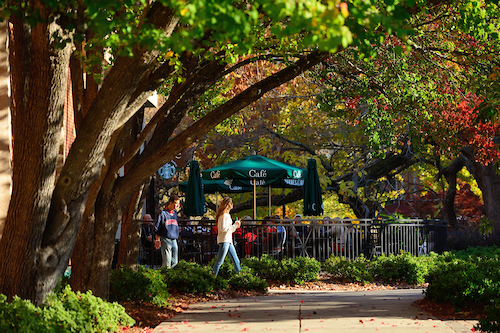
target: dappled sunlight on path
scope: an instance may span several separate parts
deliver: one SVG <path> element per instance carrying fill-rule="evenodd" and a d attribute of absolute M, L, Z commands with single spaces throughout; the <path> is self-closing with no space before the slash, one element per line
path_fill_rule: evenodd
<path fill-rule="evenodd" d="M 412 303 L 419 299 L 423 298 L 422 289 L 396 289 L 390 290 L 348 292 L 303 291 L 295 293 L 272 291 L 275 296 L 255 297 L 207 302 L 195 304 L 181 314 L 167 320 L 152 331 L 156 333 L 173 331 L 178 332 L 249 331 L 312 332 L 331 332 L 332 329 L 353 332 L 362 331 L 407 332 L 418 330 L 422 332 L 470 332 L 475 322 L 454 322 L 442 321 L 422 311 Z"/>

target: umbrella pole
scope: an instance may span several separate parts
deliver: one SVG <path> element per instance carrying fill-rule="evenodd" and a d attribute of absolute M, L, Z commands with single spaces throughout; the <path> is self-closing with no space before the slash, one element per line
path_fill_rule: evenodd
<path fill-rule="evenodd" d="M 271 191 L 271 187 L 269 184 L 269 191 L 268 189 L 269 197 L 269 215 L 267 216 L 271 216 L 271 198 L 272 194 Z"/>
<path fill-rule="evenodd" d="M 218 203 L 219 193 L 217 190 L 216 195 L 216 212 L 217 214 L 219 204 Z"/>
<path fill-rule="evenodd" d="M 254 178 L 253 181 L 253 185 L 254 199 L 253 197 L 254 201 L 254 222 L 256 219 L 256 182 Z"/>

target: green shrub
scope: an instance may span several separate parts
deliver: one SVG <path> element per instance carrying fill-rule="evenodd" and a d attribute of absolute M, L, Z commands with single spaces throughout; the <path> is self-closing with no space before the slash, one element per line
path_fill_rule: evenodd
<path fill-rule="evenodd" d="M 7 297 L 0 293 L 0 332 L 17 332 L 21 333 L 38 332 L 42 333 L 59 332 L 63 332 L 66 330 L 59 326 L 55 320 L 47 320 L 43 314 L 43 310 L 35 306 L 29 301 L 20 299 L 19 297 L 15 296 L 11 303 L 6 302 Z"/>
<path fill-rule="evenodd" d="M 276 281 L 280 283 L 290 283 L 301 284 L 307 281 L 316 281 L 319 272 L 321 268 L 321 264 L 314 258 L 302 257 L 284 259 L 280 261 L 266 255 L 264 255 L 259 258 L 255 257 L 248 258 L 243 260 L 243 265 L 249 267 L 254 271 L 256 275 L 266 280 L 272 281 Z"/>
<path fill-rule="evenodd" d="M 173 269 L 162 269 L 162 271 L 165 275 L 169 290 L 175 290 L 180 293 L 206 294 L 211 292 L 215 289 L 227 289 L 227 281 L 222 278 L 217 278 L 213 275 L 211 266 L 203 267 L 196 263 L 181 260 Z"/>
<path fill-rule="evenodd" d="M 134 324 L 134 320 L 125 313 L 125 309 L 118 303 L 109 303 L 98 297 L 93 296 L 90 290 L 86 293 L 74 292 L 67 285 L 60 294 L 52 294 L 48 296 L 44 310 L 53 318 L 57 318 L 70 326 L 72 332 L 93 332 L 118 331 L 120 325 L 126 326 Z"/>
<path fill-rule="evenodd" d="M 159 306 L 164 306 L 168 304 L 169 294 L 167 282 L 165 275 L 161 270 L 145 269 L 142 273 L 149 279 L 149 284 L 147 290 L 148 296 L 147 300 L 153 304 Z"/>
<path fill-rule="evenodd" d="M 369 266 L 369 262 L 363 255 L 353 260 L 348 260 L 343 257 L 340 257 L 332 255 L 331 257 L 326 260 L 323 265 L 324 270 L 331 274 L 333 277 L 345 279 L 347 281 L 352 282 L 365 283 L 363 284 L 369 283 L 373 281 L 373 277 Z"/>
<path fill-rule="evenodd" d="M 281 281 L 283 278 L 283 267 L 279 261 L 267 255 L 262 255 L 260 258 L 254 257 L 243 259 L 242 264 L 245 266 L 252 268 L 256 275 L 266 280 L 270 280 Z"/>
<path fill-rule="evenodd" d="M 168 300 L 169 295 L 166 280 L 164 274 L 159 270 L 146 269 L 144 266 L 139 266 L 138 270 L 135 271 L 129 267 L 124 267 L 112 271 L 110 279 L 110 299 L 114 301 L 145 301 L 150 302 L 158 306 L 166 305 Z"/>
<path fill-rule="evenodd" d="M 426 293 L 427 297 L 433 301 L 442 302 L 450 301 L 454 305 L 459 308 L 467 304 L 481 304 L 488 305 L 500 296 L 500 282 L 498 276 L 500 276 L 500 261 L 498 257 L 491 253 L 483 255 L 484 250 L 479 251 L 472 248 L 468 257 L 465 252 L 453 253 L 446 253 L 439 257 L 436 265 L 430 270 L 426 280 L 429 284 Z M 481 253 L 481 257 L 476 255 Z"/>
<path fill-rule="evenodd" d="M 493 247 L 471 248 L 452 253 L 448 251 L 439 257 L 435 266 L 430 269 L 427 279 L 429 285 L 426 291 L 426 297 L 437 302 L 450 302 L 459 309 L 465 305 L 478 306 L 486 306 L 486 318 L 480 320 L 478 326 L 479 329 L 484 332 L 500 332 L 500 251 L 498 247 Z"/>
<path fill-rule="evenodd" d="M 429 265 L 432 260 L 427 257 L 416 257 L 407 252 L 403 252 L 396 256 L 392 254 L 387 257 L 383 255 L 375 258 L 370 262 L 370 267 L 371 273 L 374 279 L 375 280 L 387 283 L 398 282 L 405 282 L 409 284 L 421 284 L 425 283 L 425 277 L 427 274 Z"/>
<path fill-rule="evenodd" d="M 282 272 L 281 281 L 285 283 L 289 283 L 302 284 L 305 282 L 313 281 L 317 281 L 318 275 L 321 269 L 321 263 L 316 260 L 317 259 L 306 257 L 298 257 L 291 259 L 291 258 L 282 260 L 281 262 Z"/>
<path fill-rule="evenodd" d="M 500 332 L 500 298 L 498 298 L 493 306 L 487 306 L 485 310 L 486 318 L 482 319 L 479 319 L 478 325 L 474 327 L 481 332 L 489 332 L 496 333 Z"/>
<path fill-rule="evenodd" d="M 97 297 L 93 296 L 91 292 L 83 293 L 72 291 L 68 285 L 57 294 L 49 294 L 46 303 L 40 307 L 36 307 L 29 301 L 16 297 L 8 304 L 4 295 L 0 295 L 0 332 L 109 332 L 117 332 L 120 325 L 125 326 L 134 325 L 134 320 L 126 314 L 124 308 L 117 303 L 109 303 Z"/>
<path fill-rule="evenodd" d="M 231 289 L 236 290 L 253 290 L 261 292 L 267 292 L 268 286 L 267 282 L 263 279 L 256 275 L 252 269 L 248 267 L 242 267 L 242 269 L 239 273 L 234 275 L 230 278 L 228 282 Z"/>

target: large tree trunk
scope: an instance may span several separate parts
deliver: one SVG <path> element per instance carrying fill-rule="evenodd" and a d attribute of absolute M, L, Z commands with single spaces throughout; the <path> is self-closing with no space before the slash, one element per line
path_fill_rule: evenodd
<path fill-rule="evenodd" d="M 150 181 L 146 180 L 144 184 L 142 184 L 135 190 L 126 206 L 121 220 L 122 224 L 121 229 L 121 239 L 118 252 L 117 267 L 126 266 L 136 269 L 138 264 L 139 246 L 141 226 L 141 205 L 144 201 L 144 190 Z M 139 113 L 128 122 L 125 128 L 126 136 L 123 140 L 120 140 L 121 146 L 119 150 L 125 153 L 138 139 L 143 128 L 144 114 L 143 108 Z M 124 172 L 136 165 L 138 158 L 137 154 L 130 162 L 125 165 Z"/>
<path fill-rule="evenodd" d="M 23 298 L 37 300 L 37 296 L 44 286 L 38 278 L 46 278 L 46 267 L 57 268 L 63 272 L 67 265 L 59 261 L 49 252 L 40 255 L 40 249 L 43 245 L 43 237 L 50 205 L 52 191 L 54 187 L 57 154 L 61 143 L 61 134 L 70 49 L 69 44 L 65 49 L 51 50 L 49 37 L 56 27 L 55 23 L 41 24 L 30 28 L 20 19 L 13 16 L 10 53 L 12 80 L 12 97 L 15 102 L 12 107 L 13 119 L 13 182 L 26 185 L 14 187 L 0 247 L 0 288 L 9 298 L 17 294 Z M 41 15 L 45 16 L 44 9 L 40 8 Z M 12 262 L 23 263 L 13 266 Z M 57 279 L 48 283 L 57 283 Z"/>
<path fill-rule="evenodd" d="M 497 168 L 493 163 L 485 166 L 477 162 L 475 162 L 473 152 L 469 149 L 464 149 L 463 154 L 465 157 L 465 165 L 469 171 L 474 177 L 477 182 L 482 194 L 484 205 L 484 211 L 487 219 L 490 220 L 495 228 L 495 233 L 500 233 L 500 175 L 497 174 Z"/>
<path fill-rule="evenodd" d="M 120 243 L 117 263 L 117 267 L 123 266 L 127 266 L 135 270 L 136 270 L 138 265 L 139 247 L 141 227 L 141 221 L 140 223 L 141 216 L 140 211 L 143 200 L 144 186 L 135 192 L 125 209 L 122 219 L 122 234 Z"/>
<path fill-rule="evenodd" d="M 143 117 L 143 112 L 138 112 L 138 114 L 131 118 L 120 130 L 116 131 L 104 155 L 107 162 L 101 171 L 101 176 L 92 186 L 91 193 L 87 201 L 87 209 L 85 215 L 92 214 L 96 219 L 84 219 L 75 248 L 72 271 L 76 278 L 71 280 L 71 284 L 74 289 L 83 291 L 92 290 L 94 295 L 104 298 L 108 298 L 109 292 L 109 280 L 114 250 L 114 241 L 117 228 L 120 221 L 122 222 L 120 248 L 123 252 L 125 248 L 131 257 L 135 255 L 135 265 L 137 265 L 138 249 L 138 239 L 139 231 L 137 226 L 132 225 L 142 191 L 142 186 L 133 195 L 128 191 L 132 196 L 127 207 L 123 207 L 123 203 L 113 195 L 112 188 L 115 181 L 119 178 L 117 169 L 113 163 L 120 159 L 136 141 L 142 127 Z M 133 165 L 138 157 L 134 157 L 125 167 L 125 171 Z M 122 253 L 121 263 L 127 262 L 131 264 L 132 260 L 127 261 Z M 113 252 L 110 252 L 109 244 L 113 244 Z M 122 210 L 124 214 L 120 220 Z"/>
<path fill-rule="evenodd" d="M 0 22 L 0 171 L 0 241 L 2 236 L 11 195 L 12 178 L 11 177 L 11 155 L 10 151 L 11 139 L 10 135 L 11 129 L 9 111 L 9 96 L 7 92 L 9 91 L 9 75 L 7 45 L 8 34 L 6 21 Z"/>

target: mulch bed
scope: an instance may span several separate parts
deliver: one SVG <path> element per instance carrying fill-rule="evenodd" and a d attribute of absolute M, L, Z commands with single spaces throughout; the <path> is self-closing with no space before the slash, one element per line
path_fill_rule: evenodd
<path fill-rule="evenodd" d="M 188 294 L 179 294 L 171 293 L 172 302 L 169 307 L 160 308 L 146 303 L 125 302 L 121 304 L 129 315 L 136 320 L 136 326 L 130 328 L 126 327 L 122 328 L 122 332 L 127 333 L 148 333 L 162 322 L 184 311 L 192 304 L 212 300 L 219 300 L 249 296 L 253 297 L 267 295 L 262 293 L 252 292 L 219 291 L 213 294 L 203 296 Z M 425 285 L 416 286 L 405 284 L 390 284 L 372 283 L 363 285 L 355 283 L 349 283 L 336 279 L 332 279 L 326 274 L 320 276 L 318 281 L 314 282 L 307 282 L 302 285 L 295 285 L 293 286 L 271 283 L 270 289 L 277 290 L 293 290 L 358 291 L 378 290 L 401 289 L 425 288 Z M 484 308 L 466 308 L 458 310 L 450 304 L 444 303 L 435 303 L 425 299 L 414 302 L 420 309 L 428 313 L 441 320 L 461 320 L 465 319 L 476 320 L 484 317 Z"/>

